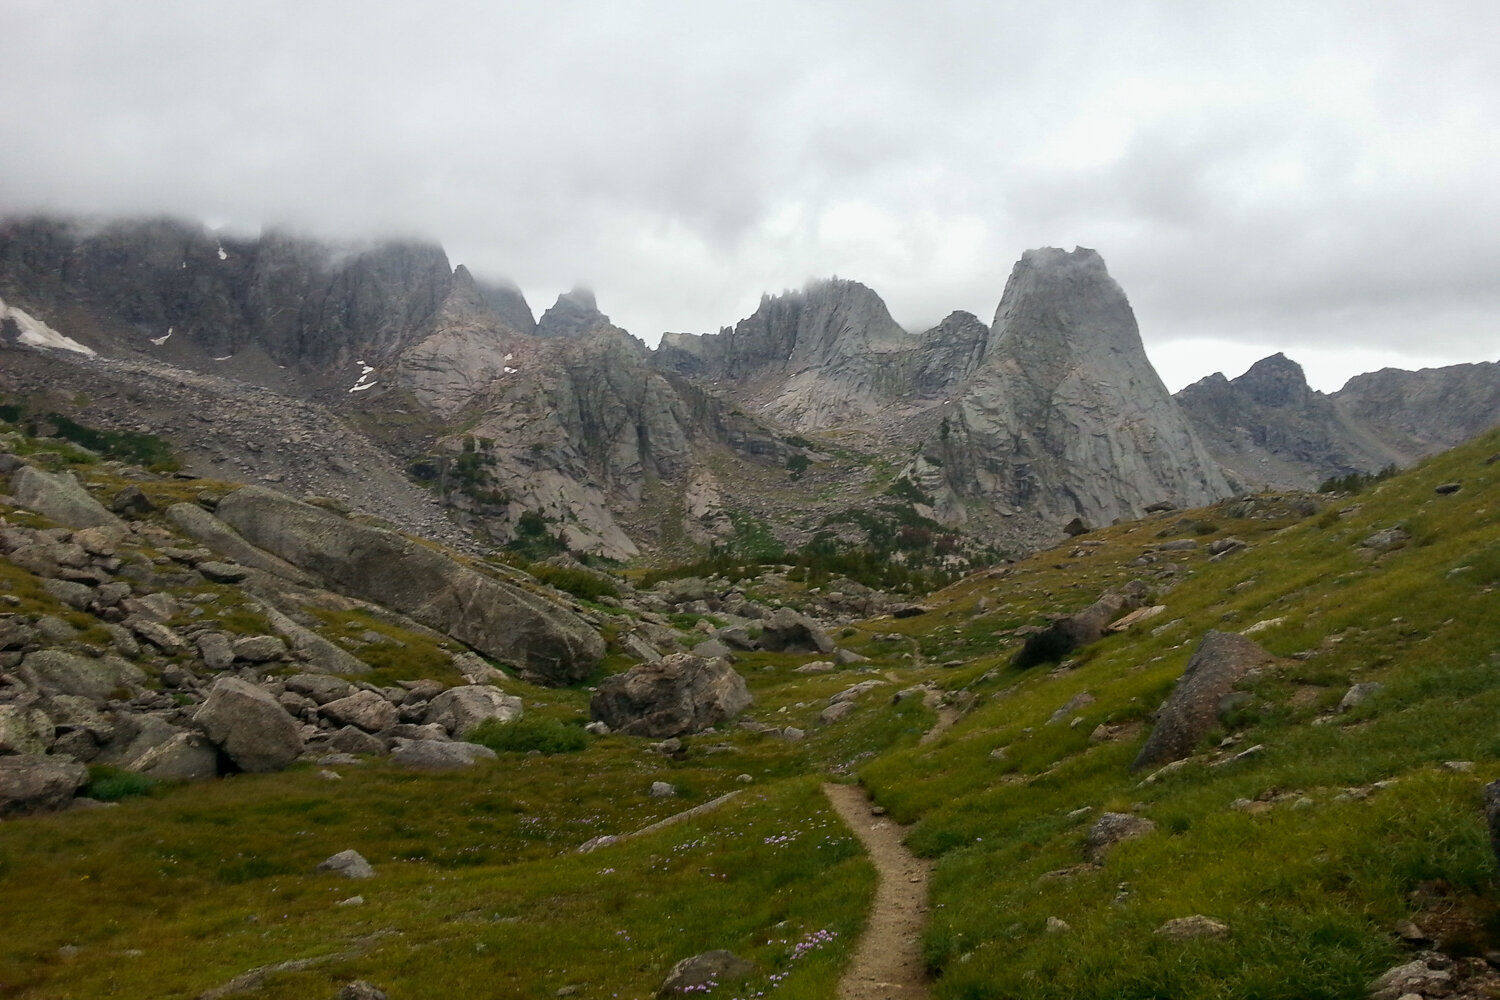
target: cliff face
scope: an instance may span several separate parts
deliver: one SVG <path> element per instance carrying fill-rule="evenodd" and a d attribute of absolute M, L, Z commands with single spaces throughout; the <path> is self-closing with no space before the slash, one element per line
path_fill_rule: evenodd
<path fill-rule="evenodd" d="M 959 311 L 921 335 L 902 331 L 874 290 L 837 278 L 763 300 L 753 314 L 715 335 L 666 334 L 655 352 L 612 324 L 585 288 L 562 294 L 538 321 L 513 285 L 479 282 L 434 244 L 406 241 L 342 247 L 277 233 L 240 240 L 167 219 L 99 224 L 35 218 L 0 222 L 0 348 L 13 341 L 92 348 L 105 362 L 150 359 L 218 378 L 193 383 L 227 401 L 194 408 L 238 413 L 234 386 L 249 383 L 279 392 L 287 415 L 307 401 L 334 420 L 348 417 L 396 451 L 390 465 L 430 481 L 464 524 L 500 543 L 513 537 L 524 514 L 540 514 L 573 549 L 626 560 L 672 537 L 700 544 L 758 530 L 795 545 L 898 493 L 922 514 L 1012 550 L 1053 540 L 1072 517 L 1100 525 L 1159 501 L 1204 504 L 1242 485 L 1312 486 L 1329 476 L 1399 464 L 1470 436 L 1500 415 L 1500 364 L 1364 375 L 1329 397 L 1309 389 L 1298 365 L 1277 355 L 1234 381 L 1215 375 L 1170 398 L 1146 358 L 1129 301 L 1094 250 L 1032 249 L 1014 266 L 991 324 Z M 296 477 L 299 464 L 265 470 L 259 431 L 206 437 L 190 418 L 175 419 L 121 391 L 115 423 L 170 426 L 205 473 Z M 320 432 L 300 428 L 278 433 L 283 448 Z M 88 383 L 76 366 L 55 368 L 59 382 Z M 899 471 L 917 492 L 891 481 Z"/>
<path fill-rule="evenodd" d="M 1500 423 L 1500 362 L 1484 362 L 1411 372 L 1389 368 L 1352 378 L 1333 398 L 1337 411 L 1348 421 L 1357 423 L 1401 455 L 1402 464 L 1460 443 Z"/>
<path fill-rule="evenodd" d="M 356 248 L 332 246 L 273 232 L 253 240 L 221 238 L 201 227 L 169 220 L 112 223 L 100 226 L 46 219 L 22 219 L 0 225 L 0 284 L 27 309 L 67 318 L 77 338 L 106 354 L 134 353 L 205 371 L 219 367 L 242 378 L 255 374 L 238 355 L 257 355 L 318 379 L 341 379 L 358 360 L 383 359 L 400 350 L 435 314 L 447 296 L 453 279 L 444 250 L 435 244 L 392 242 Z"/>
<path fill-rule="evenodd" d="M 1076 515 L 1095 525 L 1140 512 L 1145 505 L 1163 500 L 1194 506 L 1228 494 L 1229 486 L 1146 359 L 1131 307 L 1096 252 L 1082 248 L 1070 252 L 1048 248 L 1027 252 L 1012 271 L 975 372 L 963 383 L 961 395 L 944 409 L 936 440 L 928 440 L 924 452 L 941 460 L 942 478 L 954 493 L 999 504 L 1004 512 L 1037 515 L 1059 525 Z"/>
<path fill-rule="evenodd" d="M 1211 452 L 1237 483 L 1247 488 L 1283 486 L 1312 489 L 1328 477 L 1378 469 L 1398 459 L 1396 454 L 1343 418 L 1331 397 L 1309 388 L 1301 367 L 1280 353 L 1259 361 L 1242 375 L 1230 381 L 1219 372 L 1182 389 L 1176 397 Z"/>
<path fill-rule="evenodd" d="M 915 340 L 896 324 L 879 296 L 858 282 L 835 280 L 813 283 L 800 292 L 764 298 L 754 314 L 716 335 L 665 334 L 656 360 L 659 367 L 702 380 L 731 382 L 733 394 L 761 414 L 797 430 L 815 430 L 868 419 L 878 413 L 885 400 L 900 392 L 899 359 Z"/>

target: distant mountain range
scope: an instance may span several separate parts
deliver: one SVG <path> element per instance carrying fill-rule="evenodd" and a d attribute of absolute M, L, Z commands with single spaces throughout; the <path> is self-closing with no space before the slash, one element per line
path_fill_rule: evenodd
<path fill-rule="evenodd" d="M 982 548 L 1021 551 L 1055 540 L 1069 522 L 1095 527 L 1161 503 L 1194 506 L 1249 488 L 1311 487 L 1328 478 L 1399 465 L 1460 442 L 1500 421 L 1500 364 L 1491 362 L 1415 372 L 1387 370 L 1358 377 L 1333 395 L 1312 391 L 1295 362 L 1276 354 L 1232 381 L 1217 373 L 1170 396 L 1146 358 L 1129 302 L 1094 250 L 1032 249 L 1015 265 L 991 323 L 959 311 L 922 335 L 902 330 L 872 289 L 837 278 L 763 300 L 754 314 L 712 335 L 666 334 L 655 351 L 612 324 L 585 288 L 563 295 L 537 319 L 516 287 L 479 282 L 434 244 L 404 241 L 342 247 L 272 232 L 246 241 L 173 220 L 83 221 L 35 217 L 0 222 L 0 389 L 117 426 L 148 427 L 176 444 L 193 472 L 220 478 L 272 480 L 380 508 L 383 496 L 423 490 L 486 541 L 504 545 L 543 535 L 561 548 L 613 558 L 682 558 L 707 549 L 885 544 L 899 558 L 960 566 Z M 335 454 L 325 442 L 339 434 L 361 439 Z"/>

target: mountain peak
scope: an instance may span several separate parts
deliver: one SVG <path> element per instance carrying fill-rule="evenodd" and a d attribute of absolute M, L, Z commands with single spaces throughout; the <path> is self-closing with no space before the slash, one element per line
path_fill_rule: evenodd
<path fill-rule="evenodd" d="M 1312 391 L 1307 382 L 1302 366 L 1279 352 L 1258 361 L 1232 383 L 1260 404 L 1277 407 L 1304 407 L 1312 396 Z"/>
<path fill-rule="evenodd" d="M 576 338 L 584 335 L 598 325 L 610 323 L 609 318 L 598 310 L 594 292 L 580 284 L 571 291 L 559 295 L 554 305 L 544 312 L 537 324 L 536 331 L 538 336 Z"/>
<path fill-rule="evenodd" d="M 1079 247 L 1072 251 L 1046 247 L 1026 251 L 1012 269 L 993 321 L 987 356 L 1011 360 L 1029 371 L 1038 382 L 1056 384 L 1081 356 L 1098 363 L 1104 363 L 1106 354 L 1133 367 L 1146 360 L 1135 317 L 1123 290 L 1110 276 L 1101 255 L 1093 249 Z"/>

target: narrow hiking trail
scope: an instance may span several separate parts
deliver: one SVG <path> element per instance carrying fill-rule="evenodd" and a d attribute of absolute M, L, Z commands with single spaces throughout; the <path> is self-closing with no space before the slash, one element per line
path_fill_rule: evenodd
<path fill-rule="evenodd" d="M 822 789 L 838 813 L 861 841 L 878 871 L 879 881 L 869 920 L 852 961 L 839 983 L 838 1000 L 925 1000 L 930 994 L 921 954 L 921 937 L 928 918 L 928 886 L 931 864 L 912 855 L 902 842 L 905 829 L 884 816 L 872 815 L 870 800 L 862 788 L 854 785 L 824 784 Z"/>

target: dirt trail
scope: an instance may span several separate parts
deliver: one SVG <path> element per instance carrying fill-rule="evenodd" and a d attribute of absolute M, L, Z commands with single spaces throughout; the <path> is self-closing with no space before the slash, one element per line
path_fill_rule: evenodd
<path fill-rule="evenodd" d="M 869 923 L 859 943 L 853 961 L 839 983 L 838 1000 L 923 1000 L 931 996 L 921 956 L 921 936 L 928 919 L 928 883 L 931 865 L 913 856 L 902 843 L 904 829 L 884 816 L 873 816 L 869 799 L 859 786 L 826 784 L 822 788 L 838 813 L 861 840 L 878 872 L 879 881 Z"/>

